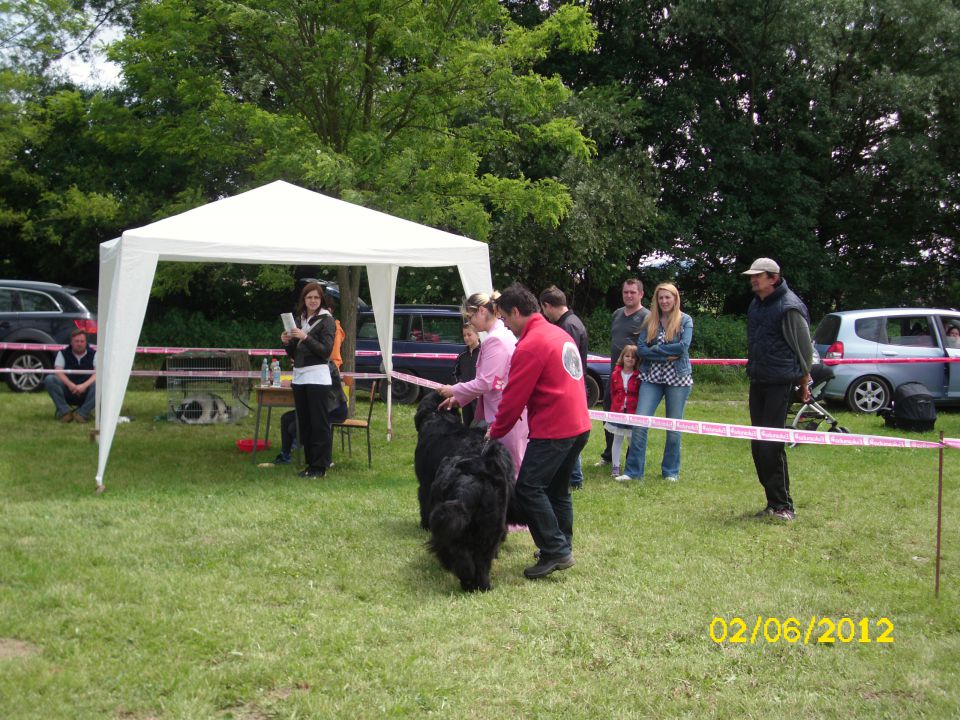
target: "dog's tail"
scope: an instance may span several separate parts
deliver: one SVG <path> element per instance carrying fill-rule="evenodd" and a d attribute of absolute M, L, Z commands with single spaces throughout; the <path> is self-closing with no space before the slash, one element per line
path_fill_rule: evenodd
<path fill-rule="evenodd" d="M 450 500 L 437 505 L 430 513 L 429 526 L 435 540 L 440 543 L 448 542 L 461 537 L 466 530 L 470 522 L 470 512 L 461 500 Z"/>

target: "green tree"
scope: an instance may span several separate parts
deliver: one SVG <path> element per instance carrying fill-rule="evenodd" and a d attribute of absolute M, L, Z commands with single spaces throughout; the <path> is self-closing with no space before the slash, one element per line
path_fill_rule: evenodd
<path fill-rule="evenodd" d="M 395 0 L 353 1 L 339 3 L 263 0 L 252 2 L 162 0 L 137 6 L 129 32 L 110 52 L 123 67 L 130 100 L 118 113 L 117 123 L 138 144 L 183 163 L 224 169 L 222 177 L 195 178 L 202 197 L 210 197 L 210 191 L 281 177 L 340 198 L 485 240 L 497 218 L 508 217 L 554 227 L 573 206 L 568 190 L 557 180 L 494 164 L 495 155 L 510 147 L 538 147 L 560 155 L 587 159 L 593 147 L 572 119 L 555 112 L 569 95 L 560 78 L 541 75 L 531 69 L 553 46 L 580 53 L 591 48 L 595 35 L 583 7 L 563 6 L 534 28 L 519 28 L 495 0 L 457 0 L 412 4 Z M 338 274 L 344 302 L 342 312 L 351 342 L 361 269 L 340 267 Z"/>
<path fill-rule="evenodd" d="M 676 259 L 670 266 L 643 269 L 644 279 L 677 278 L 690 299 L 707 308 L 741 312 L 750 298 L 737 271 L 758 255 L 772 255 L 781 260 L 790 278 L 817 310 L 873 304 L 951 301 L 951 280 L 960 270 L 954 244 L 957 224 L 957 99 L 958 3 L 935 0 L 877 0 L 872 2 L 792 0 L 678 0 L 674 2 L 594 0 L 590 9 L 599 31 L 596 51 L 581 59 L 556 52 L 540 69 L 561 74 L 575 90 L 620 85 L 644 110 L 640 145 L 650 151 L 660 184 L 656 220 L 646 225 L 636 244 L 639 259 L 666 250 Z M 544 4 L 524 1 L 510 3 L 514 14 L 523 21 L 537 21 Z M 599 148 L 599 163 L 618 148 Z"/>

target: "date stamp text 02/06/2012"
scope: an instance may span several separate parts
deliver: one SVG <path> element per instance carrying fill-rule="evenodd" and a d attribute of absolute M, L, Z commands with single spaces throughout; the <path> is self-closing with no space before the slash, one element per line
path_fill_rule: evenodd
<path fill-rule="evenodd" d="M 848 617 L 836 619 L 814 615 L 807 618 L 788 617 L 782 620 L 778 617 L 758 615 L 752 622 L 737 616 L 727 619 L 723 617 L 714 617 L 709 626 L 709 637 L 714 643 L 743 644 L 770 643 L 805 644 L 828 644 L 837 643 L 882 644 L 894 642 L 894 623 L 886 617 L 871 618 L 865 617 L 857 619 Z"/>

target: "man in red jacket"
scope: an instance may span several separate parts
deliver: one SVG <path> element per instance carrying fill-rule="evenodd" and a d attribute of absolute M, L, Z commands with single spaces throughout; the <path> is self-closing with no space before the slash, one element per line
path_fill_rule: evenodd
<path fill-rule="evenodd" d="M 506 435 L 517 421 L 526 406 L 528 414 L 529 440 L 516 484 L 516 497 L 539 551 L 537 563 L 523 571 L 528 579 L 537 579 L 572 566 L 575 562 L 572 554 L 573 510 L 569 487 L 569 478 L 574 465 L 589 437 L 590 427 L 584 384 L 584 369 L 578 348 L 570 336 L 562 329 L 549 323 L 540 313 L 536 297 L 525 287 L 516 283 L 504 291 L 497 300 L 497 307 L 505 324 L 519 339 L 510 364 L 509 376 L 496 417 L 487 434 L 496 440 Z"/>

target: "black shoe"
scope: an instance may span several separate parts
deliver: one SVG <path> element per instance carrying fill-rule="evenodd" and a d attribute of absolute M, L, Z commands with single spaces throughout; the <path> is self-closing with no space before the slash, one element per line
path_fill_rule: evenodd
<path fill-rule="evenodd" d="M 583 488 L 583 484 L 584 483 L 581 482 L 577 483 L 570 483 L 570 487 L 569 485 L 571 491 L 577 491 L 582 489 Z"/>
<path fill-rule="evenodd" d="M 556 558 L 550 558 L 546 559 L 541 556 L 536 564 L 523 570 L 525 577 L 529 579 L 538 579 L 546 576 L 558 570 L 563 570 L 571 567 L 576 563 L 571 553 L 567 555 Z"/>
<path fill-rule="evenodd" d="M 298 473 L 298 477 L 305 478 L 313 478 L 324 477 L 326 469 L 322 468 L 309 467 Z"/>

